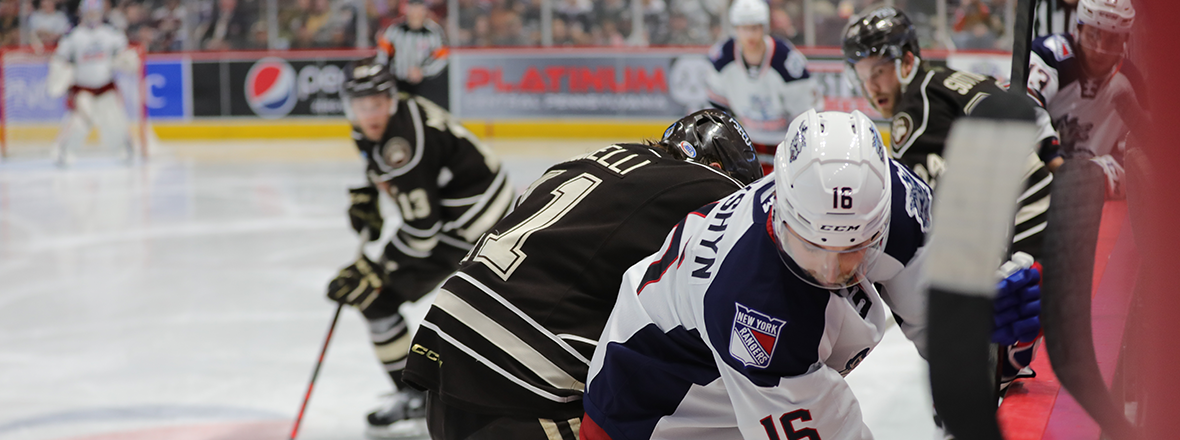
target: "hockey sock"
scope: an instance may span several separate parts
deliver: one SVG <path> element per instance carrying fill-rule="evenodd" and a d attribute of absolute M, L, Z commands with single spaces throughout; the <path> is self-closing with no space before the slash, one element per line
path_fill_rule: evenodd
<path fill-rule="evenodd" d="M 382 363 L 384 368 L 390 376 L 396 388 L 400 390 L 406 388 L 401 377 L 406 365 L 406 360 L 412 338 L 407 328 L 405 320 L 398 312 L 388 317 L 368 319 L 370 335 L 378 358 Z"/>

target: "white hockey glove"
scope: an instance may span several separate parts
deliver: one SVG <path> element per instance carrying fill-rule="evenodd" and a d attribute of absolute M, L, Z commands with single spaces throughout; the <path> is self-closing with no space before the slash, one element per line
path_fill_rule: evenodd
<path fill-rule="evenodd" d="M 1107 199 L 1116 200 L 1120 200 L 1125 198 L 1125 189 L 1123 183 L 1125 176 L 1125 172 L 1123 166 L 1110 155 L 1104 155 L 1090 159 L 1102 168 L 1107 178 L 1106 193 Z"/>
<path fill-rule="evenodd" d="M 138 52 L 132 49 L 123 49 L 113 60 L 112 64 L 114 68 L 129 74 L 135 74 L 139 72 L 140 68 L 140 60 L 138 54 Z"/>
<path fill-rule="evenodd" d="M 46 81 L 47 95 L 52 98 L 58 98 L 64 95 L 74 83 L 74 67 L 68 61 L 60 59 L 56 57 L 52 57 L 49 64 L 49 69 Z"/>

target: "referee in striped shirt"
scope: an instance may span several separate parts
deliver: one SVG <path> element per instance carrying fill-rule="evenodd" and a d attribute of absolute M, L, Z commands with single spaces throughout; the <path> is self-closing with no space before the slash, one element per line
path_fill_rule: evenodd
<path fill-rule="evenodd" d="M 429 9 L 423 0 L 409 0 L 405 10 L 405 19 L 385 29 L 378 38 L 378 61 L 387 64 L 397 80 L 399 90 L 424 97 L 444 108 L 449 108 L 449 93 L 447 69 L 448 50 L 443 29 L 435 22 L 428 18 Z"/>

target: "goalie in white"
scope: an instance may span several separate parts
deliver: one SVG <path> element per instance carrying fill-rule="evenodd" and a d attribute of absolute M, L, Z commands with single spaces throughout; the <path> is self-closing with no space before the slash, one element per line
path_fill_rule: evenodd
<path fill-rule="evenodd" d="M 69 164 L 69 151 L 78 149 L 94 125 L 98 127 L 103 147 L 108 150 L 124 149 L 128 162 L 134 158 L 133 149 L 124 101 L 115 84 L 115 69 L 134 73 L 141 67 L 137 52 L 128 48 L 128 40 L 122 32 L 103 22 L 105 4 L 103 0 L 81 0 L 79 7 L 80 24 L 61 39 L 50 62 L 47 86 L 50 97 L 59 97 L 68 93 L 67 104 L 68 111 L 62 129 L 55 142 L 55 153 L 59 166 Z"/>

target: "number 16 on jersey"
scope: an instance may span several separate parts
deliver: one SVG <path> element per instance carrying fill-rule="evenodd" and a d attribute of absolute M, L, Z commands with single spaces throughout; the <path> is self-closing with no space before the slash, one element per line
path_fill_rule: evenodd
<path fill-rule="evenodd" d="M 809 410 L 805 409 L 799 409 L 782 415 L 777 419 L 786 435 L 786 440 L 800 440 L 804 439 L 813 440 L 822 440 L 818 431 L 812 428 L 804 428 L 797 430 L 793 427 L 793 422 L 797 420 L 801 422 L 811 421 L 812 417 Z M 779 435 L 775 420 L 772 416 L 767 416 L 759 421 L 766 431 L 769 440 L 782 440 Z"/>

